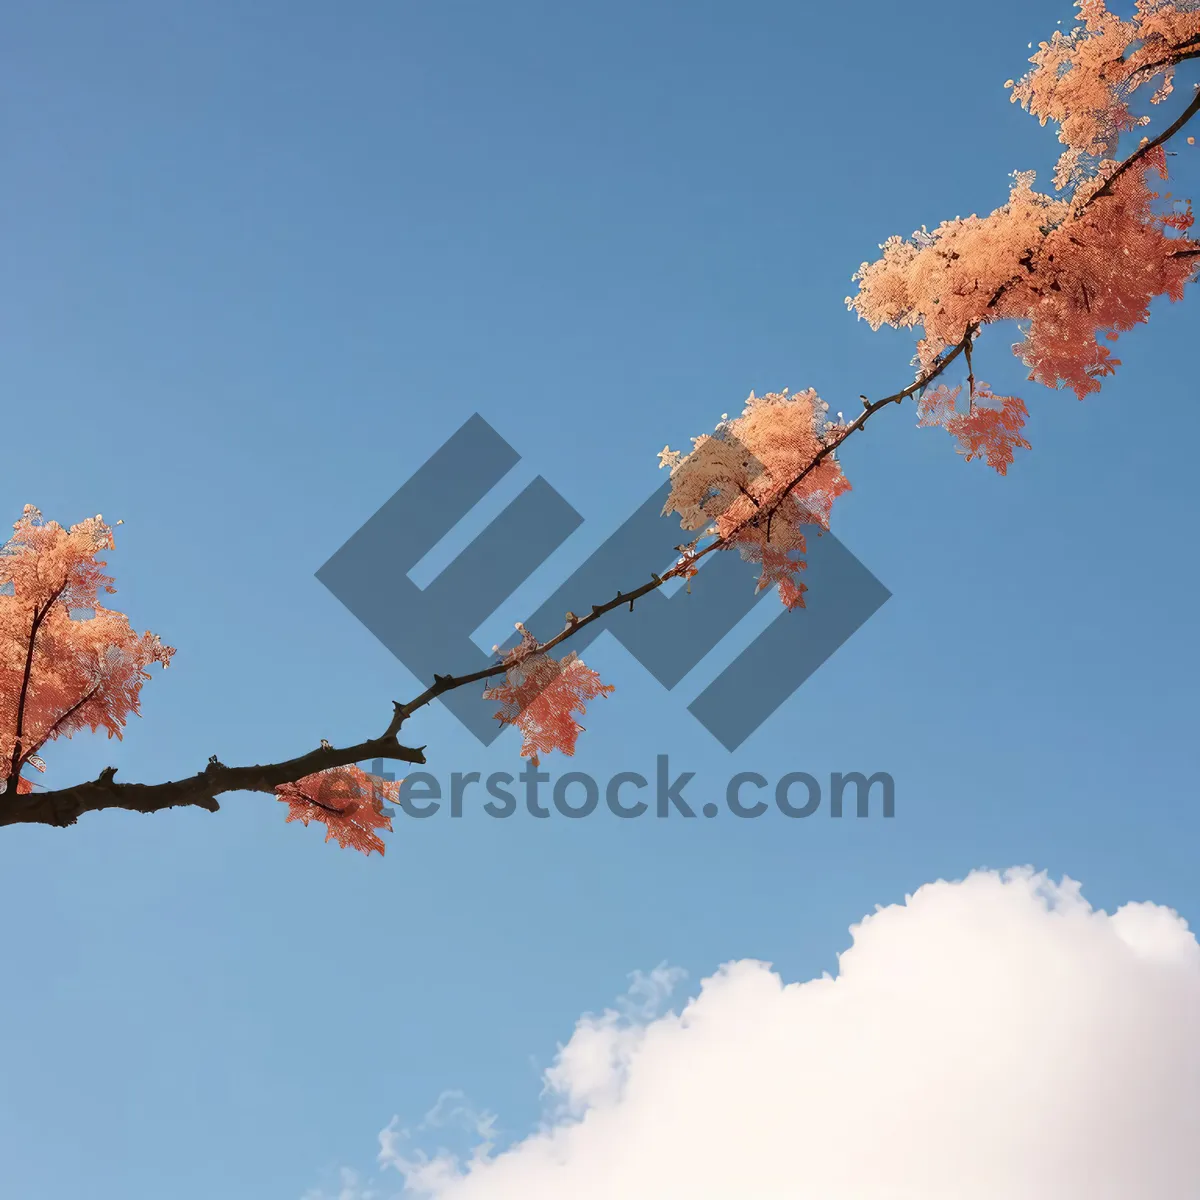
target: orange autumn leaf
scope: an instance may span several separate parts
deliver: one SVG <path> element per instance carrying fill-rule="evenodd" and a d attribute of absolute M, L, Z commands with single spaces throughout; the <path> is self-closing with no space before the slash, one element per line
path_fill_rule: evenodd
<path fill-rule="evenodd" d="M 100 605 L 100 593 L 113 594 L 116 590 L 97 554 L 114 547 L 112 530 L 98 515 L 67 529 L 55 522 L 45 522 L 37 509 L 27 504 L 10 540 L 0 548 L 0 779 L 2 788 L 15 776 L 17 792 L 28 792 L 34 786 L 19 774 L 27 765 L 44 772 L 46 768 L 37 752 L 50 740 L 70 736 L 85 728 L 120 738 L 128 716 L 140 714 L 139 693 L 153 662 L 167 668 L 174 650 L 152 633 L 135 634 L 124 615 Z"/>
<path fill-rule="evenodd" d="M 1000 400 L 1000 408 L 978 403 L 973 410 L 956 418 L 947 425 L 948 431 L 959 440 L 960 450 L 968 461 L 980 457 L 1001 475 L 1006 474 L 1008 466 L 1012 464 L 1015 449 L 1030 449 L 1030 443 L 1019 435 L 1028 414 L 1023 401 L 1015 397 L 989 397 L 985 399 Z"/>
<path fill-rule="evenodd" d="M 522 640 L 506 657 L 506 682 L 486 689 L 482 698 L 502 702 L 495 716 L 504 724 L 516 726 L 522 733 L 522 757 L 529 757 L 536 767 L 541 755 L 556 750 L 573 756 L 578 735 L 584 728 L 575 718 L 575 713 L 585 714 L 587 701 L 613 693 L 613 686 L 602 683 L 598 673 L 588 668 L 573 651 L 559 661 L 540 650 L 538 641 L 520 624 Z"/>
<path fill-rule="evenodd" d="M 1020 435 L 1029 414 L 1024 403 L 1020 398 L 994 396 L 986 382 L 975 383 L 973 403 L 967 413 L 957 413 L 957 404 L 961 386 L 951 388 L 943 384 L 929 390 L 922 395 L 918 403 L 919 424 L 923 426 L 937 425 L 946 428 L 959 442 L 959 451 L 968 461 L 981 457 L 1002 476 L 1012 463 L 1015 449 L 1030 449 L 1030 443 Z"/>
<path fill-rule="evenodd" d="M 336 839 L 341 847 L 355 849 L 369 856 L 373 850 L 384 856 L 385 845 L 375 830 L 392 831 L 391 814 L 384 802 L 396 802 L 402 781 L 389 782 L 368 774 L 356 766 L 350 765 L 321 771 L 275 788 L 276 797 L 290 806 L 285 823 L 298 820 L 306 827 L 311 820 L 327 826 L 325 841 Z"/>

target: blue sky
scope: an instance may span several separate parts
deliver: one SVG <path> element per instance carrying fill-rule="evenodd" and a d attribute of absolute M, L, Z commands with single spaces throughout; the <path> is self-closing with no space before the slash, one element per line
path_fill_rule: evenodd
<path fill-rule="evenodd" d="M 113 763 L 129 781 L 179 777 L 207 761 L 263 762 L 376 734 L 416 683 L 312 574 L 472 412 L 479 412 L 587 518 L 568 553 L 583 558 L 660 483 L 655 454 L 705 431 L 754 391 L 815 387 L 836 411 L 909 382 L 912 337 L 858 323 L 843 305 L 853 271 L 890 235 L 1003 204 L 1010 171 L 1035 167 L 1044 186 L 1059 147 L 1001 88 L 1069 6 L 836 6 L 511 3 L 173 4 L 9 5 L 1 81 L 7 155 L 2 369 L 9 413 L 0 500 L 10 522 L 31 502 L 53 520 L 119 519 L 116 606 L 179 649 L 169 673 L 156 672 L 123 743 L 83 738 L 47 753 L 51 781 L 65 784 Z M 665 959 L 698 980 L 728 958 L 762 957 L 791 979 L 833 970 L 851 923 L 930 880 L 1021 863 L 1082 880 L 1095 905 L 1150 899 L 1197 918 L 1195 528 L 1195 313 L 1164 300 L 1118 347 L 1119 372 L 1085 403 L 1025 382 L 1011 327 L 991 330 L 976 356 L 976 374 L 1028 399 L 1032 448 L 1000 479 L 903 409 L 881 415 L 842 455 L 855 490 L 836 505 L 834 531 L 894 594 L 885 607 L 733 755 L 724 750 L 619 645 L 601 638 L 585 657 L 617 691 L 591 708 L 575 765 L 596 775 L 652 770 L 658 753 L 696 773 L 700 801 L 737 771 L 888 771 L 897 782 L 894 820 L 696 820 L 399 820 L 383 861 L 339 851 L 265 795 L 227 797 L 222 813 L 94 814 L 68 830 L 12 828 L 0 840 L 6 982 L 0 1037 L 0 1192 L 27 1197 L 298 1197 L 347 1163 L 369 1166 L 391 1115 L 416 1123 L 446 1088 L 460 1089 L 514 1138 L 537 1118 L 538 1075 L 577 1021 Z M 445 711 L 429 709 L 410 726 L 438 775 L 518 764 L 514 734 L 483 750 Z M 1197 148 L 1178 145 L 1178 192 L 1195 188 Z"/>

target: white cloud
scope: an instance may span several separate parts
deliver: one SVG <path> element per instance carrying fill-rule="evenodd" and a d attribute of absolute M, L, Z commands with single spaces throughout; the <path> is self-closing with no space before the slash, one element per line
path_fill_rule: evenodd
<path fill-rule="evenodd" d="M 679 1013 L 655 1014 L 679 976 L 664 968 L 637 978 L 623 1009 L 583 1018 L 544 1079 L 551 1104 L 544 1127 L 502 1151 L 494 1146 L 493 1119 L 459 1108 L 478 1133 L 478 1148 L 467 1160 L 406 1154 L 395 1121 L 381 1136 L 380 1163 L 398 1170 L 405 1195 L 444 1200 L 1112 1200 L 1200 1200 L 1200 946 L 1176 912 L 1151 904 L 1129 904 L 1112 915 L 1091 910 L 1076 884 L 1025 871 L 974 873 L 962 882 L 937 882 L 856 925 L 836 976 L 785 985 L 766 963 L 738 960 L 719 969 Z"/>
<path fill-rule="evenodd" d="M 451 1090 L 443 1092 L 436 1103 L 414 1130 L 402 1128 L 396 1116 L 379 1135 L 381 1150 L 379 1161 L 398 1170 L 404 1177 L 406 1190 L 433 1196 L 440 1194 L 440 1189 L 462 1173 L 457 1159 L 446 1151 L 440 1151 L 432 1157 L 408 1145 L 418 1136 L 450 1129 L 468 1132 L 475 1138 L 475 1145 L 466 1166 L 467 1170 L 487 1162 L 495 1147 L 493 1128 L 496 1120 L 494 1115 L 477 1111 L 468 1105 L 462 1092 Z"/>

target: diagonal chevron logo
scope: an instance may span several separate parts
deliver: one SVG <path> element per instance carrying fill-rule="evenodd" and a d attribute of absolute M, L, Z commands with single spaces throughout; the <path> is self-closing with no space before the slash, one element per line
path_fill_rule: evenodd
<path fill-rule="evenodd" d="M 466 674 L 495 664 L 496 658 L 480 649 L 470 636 L 584 521 L 578 512 L 540 474 L 424 589 L 412 582 L 411 571 L 521 461 L 519 455 L 483 417 L 476 413 L 315 573 L 318 580 L 426 687 L 437 674 Z M 781 611 L 686 707 L 727 750 L 734 751 L 888 600 L 890 593 L 831 532 L 808 539 L 806 608 Z M 669 692 L 774 590 L 755 593 L 753 572 L 735 553 L 711 555 L 692 592 L 650 592 L 631 611 L 619 607 L 583 629 L 567 643 L 582 652 L 603 630 L 612 635 Z M 655 490 L 523 624 L 542 641 L 562 631 L 565 612 L 582 611 L 674 563 L 682 535 L 677 518 L 661 516 L 670 484 Z M 439 699 L 480 742 L 489 746 L 501 732 L 494 703 L 482 700 L 482 688 L 448 692 Z"/>

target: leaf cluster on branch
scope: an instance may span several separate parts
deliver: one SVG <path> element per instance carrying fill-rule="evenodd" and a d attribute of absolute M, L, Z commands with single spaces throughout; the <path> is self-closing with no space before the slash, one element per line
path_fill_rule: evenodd
<path fill-rule="evenodd" d="M 858 268 L 848 308 L 871 325 L 919 330 L 912 382 L 845 419 L 810 390 L 750 395 L 740 416 L 725 416 L 686 453 L 665 448 L 658 457 L 672 484 L 663 514 L 675 514 L 690 537 L 672 569 L 566 620 L 563 631 L 542 643 L 519 623 L 520 643 L 483 671 L 442 677 L 409 702 L 396 702 L 383 734 L 346 747 L 322 746 L 286 762 L 230 768 L 213 756 L 196 776 L 154 785 L 118 782 L 111 766 L 94 780 L 58 789 L 41 789 L 26 772 L 45 772 L 44 745 L 87 728 L 119 738 L 154 664 L 167 668 L 175 651 L 99 602 L 115 590 L 97 555 L 113 547 L 112 529 L 97 516 L 66 529 L 27 506 L 0 558 L 0 824 L 72 825 L 85 812 L 114 807 L 147 813 L 181 805 L 218 810 L 217 795 L 239 791 L 265 791 L 287 805 L 287 821 L 318 822 L 344 847 L 382 854 L 399 786 L 367 774 L 354 764 L 372 758 L 421 764 L 425 749 L 402 746 L 397 737 L 406 719 L 450 690 L 483 682 L 500 722 L 520 729 L 523 756 L 573 752 L 588 703 L 613 691 L 573 653 L 556 659 L 551 652 L 590 623 L 677 578 L 692 582 L 701 559 L 718 550 L 734 550 L 759 569 L 757 588 L 775 587 L 787 608 L 804 607 L 806 538 L 828 529 L 833 503 L 850 488 L 836 452 L 881 409 L 915 397 L 918 424 L 947 429 L 967 461 L 978 458 L 1003 475 L 1028 442 L 1022 432 L 1029 412 L 1022 398 L 996 395 L 974 375 L 972 348 L 986 325 L 1013 320 L 1023 335 L 1013 349 L 1036 383 L 1087 397 L 1121 364 L 1107 346 L 1148 318 L 1155 297 L 1179 300 L 1200 269 L 1200 243 L 1190 238 L 1192 206 L 1150 186 L 1169 177 L 1166 145 L 1200 110 L 1200 87 L 1171 124 L 1118 161 L 1118 139 L 1151 122 L 1129 108 L 1135 92 L 1153 83 L 1152 106 L 1172 96 L 1177 66 L 1200 56 L 1200 0 L 1139 0 L 1129 20 L 1109 12 L 1103 0 L 1078 0 L 1079 25 L 1040 44 L 1024 77 L 1006 82 L 1012 98 L 1043 124 L 1054 122 L 1063 148 L 1052 179 L 1056 195 L 1034 191 L 1035 173 L 1015 171 L 1007 203 L 985 216 L 969 215 L 881 243 L 881 257 Z M 965 386 L 942 378 L 960 356 L 967 368 Z"/>

